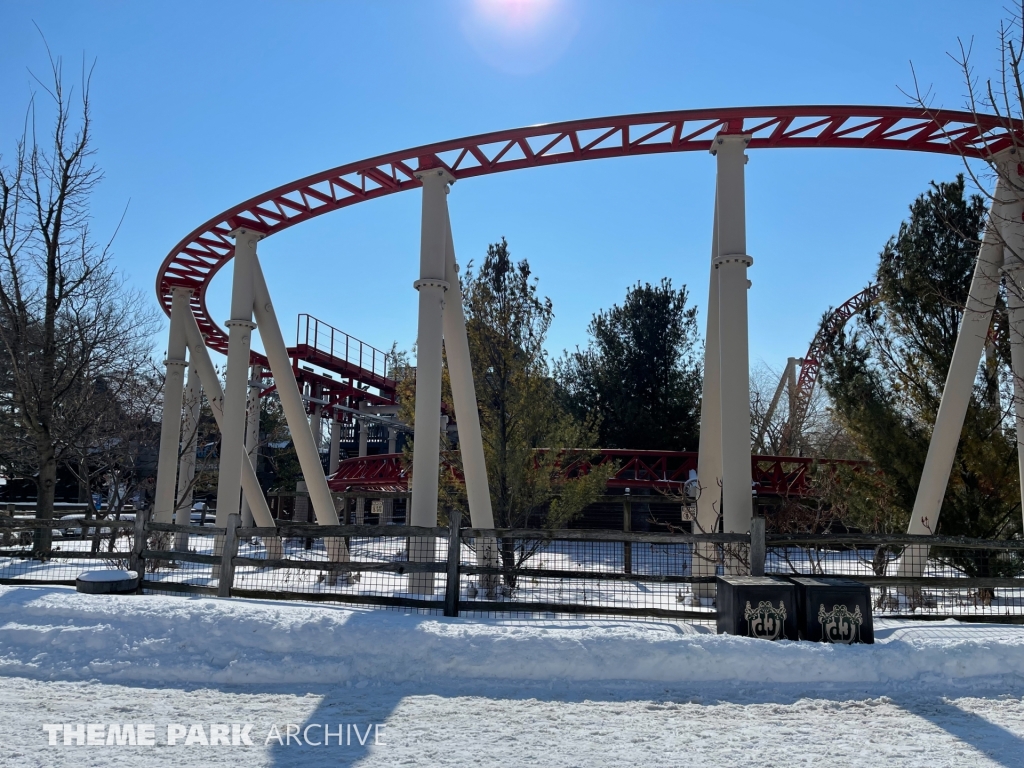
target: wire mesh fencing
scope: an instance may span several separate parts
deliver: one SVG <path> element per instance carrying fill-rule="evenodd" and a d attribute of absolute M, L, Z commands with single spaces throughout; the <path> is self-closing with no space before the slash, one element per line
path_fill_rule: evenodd
<path fill-rule="evenodd" d="M 155 549 L 152 538 L 143 554 L 147 562 L 143 590 L 212 594 L 269 599 L 314 601 L 418 609 L 437 612 L 443 610 L 449 530 L 442 528 L 354 525 L 326 526 L 281 522 L 276 528 L 244 528 L 237 526 L 237 515 L 231 515 L 228 527 L 209 527 L 199 532 L 192 526 L 147 524 L 147 531 L 174 535 L 161 541 L 162 549 Z"/>
<path fill-rule="evenodd" d="M 268 529 L 261 528 L 239 529 L 239 556 L 234 558 L 235 567 L 232 594 L 256 597 L 274 596 L 284 599 L 299 599 L 441 611 L 443 605 L 445 584 L 443 578 L 448 548 L 448 529 L 400 526 L 344 525 L 340 526 L 294 525 Z"/>
<path fill-rule="evenodd" d="M 140 570 L 142 591 L 336 603 L 481 617 L 622 617 L 714 622 L 715 577 L 759 573 L 762 559 L 766 576 L 849 577 L 870 585 L 875 616 L 1024 622 L 1024 541 L 986 540 L 933 536 L 843 534 L 826 536 L 763 534 L 763 526 L 752 526 L 752 534 L 677 534 L 589 530 L 459 529 L 459 515 L 452 515 L 453 528 L 394 525 L 319 525 L 279 521 L 277 527 L 240 527 L 237 514 L 228 516 L 228 526 L 163 524 L 148 521 L 144 512 L 135 519 L 112 520 L 82 517 L 40 520 L 27 515 L 0 514 L 0 584 L 73 584 L 82 571 L 110 567 Z M 48 530 L 53 542 L 41 552 L 39 531 Z"/>
<path fill-rule="evenodd" d="M 32 512 L 17 514 L 0 514 L 0 584 L 35 584 L 74 585 L 80 572 L 101 568 L 126 568 L 134 539 L 134 513 L 124 513 L 114 516 L 87 513 L 40 519 Z M 41 534 L 45 531 L 49 533 L 48 541 Z"/>
<path fill-rule="evenodd" d="M 139 566 L 143 573 L 142 589 L 147 592 L 168 592 L 174 594 L 217 594 L 218 572 L 222 559 L 226 528 L 213 525 L 181 525 L 157 523 L 147 521 L 145 525 L 145 540 L 140 546 Z"/>
<path fill-rule="evenodd" d="M 878 616 L 932 618 L 961 618 L 968 620 L 1024 621 L 1024 541 L 972 539 L 946 536 L 872 535 L 849 534 L 825 536 L 793 536 L 769 535 L 766 544 L 766 572 L 775 575 L 809 575 L 853 578 L 871 586 L 874 611 Z"/>
<path fill-rule="evenodd" d="M 750 540 L 745 535 L 729 534 L 706 535 L 633 533 L 585 530 L 487 530 L 467 529 L 462 532 L 459 608 L 464 614 L 494 616 L 572 615 L 580 617 L 623 616 L 639 618 L 682 619 L 693 621 L 714 621 L 711 586 L 715 579 L 715 565 L 701 568 L 702 562 L 718 559 L 715 554 L 709 559 L 706 551 L 739 550 Z"/>

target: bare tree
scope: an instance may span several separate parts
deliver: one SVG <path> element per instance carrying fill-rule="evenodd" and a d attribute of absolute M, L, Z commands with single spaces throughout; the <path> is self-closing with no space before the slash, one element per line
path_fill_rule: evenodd
<path fill-rule="evenodd" d="M 58 464 L 65 459 L 65 448 L 90 429 L 94 416 L 78 404 L 90 387 L 103 380 L 112 398 L 119 398 L 148 356 L 147 340 L 154 328 L 154 315 L 137 291 L 130 290 L 111 263 L 111 242 L 97 246 L 91 231 L 90 200 L 103 175 L 93 161 L 90 85 L 92 69 L 83 66 L 78 92 L 66 85 L 61 59 L 50 56 L 47 80 L 34 79 L 41 90 L 30 97 L 23 133 L 16 142 L 12 162 L 5 164 L 0 155 L 0 360 L 4 402 L 11 433 L 22 438 L 3 462 L 26 464 L 37 478 L 37 515 L 52 518 Z M 50 552 L 50 529 L 39 529 L 34 547 L 39 557 Z M 50 132 L 40 134 L 36 120 L 52 119 Z"/>
<path fill-rule="evenodd" d="M 784 438 L 790 418 L 790 398 L 784 395 L 779 398 L 775 409 L 769 413 L 769 406 L 783 374 L 762 361 L 752 369 L 750 377 L 751 420 L 754 431 L 760 434 L 762 442 L 754 444 L 754 451 L 766 455 L 781 455 L 786 448 Z M 800 453 L 795 455 L 808 455 L 820 458 L 860 458 L 848 434 L 833 412 L 830 401 L 823 387 L 815 386 L 804 418 L 798 426 L 797 443 Z"/>
<path fill-rule="evenodd" d="M 1021 127 L 1024 120 L 1024 74 L 1021 69 L 1024 58 L 1024 0 L 1006 7 L 1007 16 L 1000 23 L 997 35 L 998 68 L 993 77 L 979 77 L 974 64 L 974 39 L 957 38 L 957 50 L 947 54 L 960 71 L 965 88 L 964 107 L 972 116 L 972 125 L 953 124 L 942 130 L 952 147 L 961 152 L 966 175 L 978 193 L 991 202 L 995 201 L 997 187 L 1003 188 L 1003 203 L 1024 202 L 1024 132 Z M 1005 328 L 1007 295 L 1024 302 L 1024 285 L 1020 285 L 1015 269 L 995 278 L 1000 284 L 993 307 L 995 313 L 990 341 L 986 346 L 988 384 L 993 398 L 1000 397 L 994 369 L 999 352 L 1008 353 Z M 1001 217 L 998 205 L 991 208 L 992 226 L 989 231 L 1016 261 L 1024 261 L 1017 244 L 1005 240 L 1003 227 L 1018 229 L 1021 222 Z M 930 86 L 922 86 L 911 62 L 912 88 L 904 90 L 905 95 L 926 114 L 934 115 L 936 95 Z M 972 233 L 961 232 L 951 225 L 951 230 L 960 237 L 970 237 Z M 1015 154 L 1018 162 L 1007 162 L 1007 149 Z M 1011 403 L 1020 397 L 1011 392 L 1004 400 Z M 998 344 L 1000 330 L 1004 337 L 1002 345 Z M 1004 406 L 1007 416 L 1011 408 Z"/>
<path fill-rule="evenodd" d="M 88 412 L 87 419 L 72 418 L 60 420 L 61 431 L 58 435 L 59 456 L 79 483 L 81 500 L 87 503 L 86 519 L 106 517 L 118 519 L 127 504 L 142 500 L 155 483 L 156 461 L 160 427 L 159 416 L 162 397 L 162 375 L 150 359 L 140 360 L 133 376 L 117 383 L 118 391 L 113 391 L 108 381 L 102 378 L 87 382 L 80 400 L 74 404 L 74 409 Z M 105 495 L 106 503 L 102 515 L 93 502 L 94 494 Z M 99 548 L 101 525 L 94 528 L 93 551 Z M 112 550 L 118 529 L 111 529 L 110 546 Z"/>

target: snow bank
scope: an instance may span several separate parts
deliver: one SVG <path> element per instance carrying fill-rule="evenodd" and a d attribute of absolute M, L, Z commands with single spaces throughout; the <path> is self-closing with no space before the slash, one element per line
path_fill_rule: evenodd
<path fill-rule="evenodd" d="M 987 680 L 1024 681 L 1024 627 L 879 621 L 875 646 L 841 646 L 788 642 L 774 643 L 712 634 L 684 625 L 648 622 L 564 620 L 515 621 L 450 619 L 390 612 L 287 603 L 164 596 L 91 596 L 58 587 L 0 587 L 0 675 L 50 679 L 152 684 L 326 684 L 369 681 L 393 682 L 467 679 L 505 681 L 526 680 L 863 684 L 909 682 L 953 684 L 969 687 Z"/>

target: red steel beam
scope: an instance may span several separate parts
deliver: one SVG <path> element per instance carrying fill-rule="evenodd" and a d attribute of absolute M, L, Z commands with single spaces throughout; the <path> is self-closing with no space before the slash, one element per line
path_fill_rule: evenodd
<path fill-rule="evenodd" d="M 691 470 L 696 471 L 698 454 L 694 452 L 640 451 L 606 449 L 599 450 L 597 460 L 575 466 L 567 472 L 571 475 L 586 474 L 593 466 L 613 462 L 620 464 L 617 471 L 607 484 L 608 488 L 650 489 L 667 493 L 680 494 Z M 812 485 L 811 471 L 815 463 L 828 467 L 849 466 L 866 466 L 867 462 L 799 457 L 755 456 L 751 457 L 752 488 L 759 496 L 800 498 L 816 496 L 818 492 Z M 334 492 L 363 488 L 408 488 L 408 473 L 401 454 L 383 454 L 372 456 L 351 458 L 341 462 L 337 471 L 329 480 L 329 485 Z M 458 474 L 449 463 L 449 468 L 458 480 Z"/>
<path fill-rule="evenodd" d="M 411 169 L 444 165 L 459 179 L 540 166 L 631 155 L 709 150 L 717 132 L 752 133 L 749 149 L 818 147 L 923 151 L 986 159 L 1024 138 L 1021 122 L 991 116 L 944 110 L 923 110 L 905 107 L 847 106 L 784 106 L 670 111 L 579 120 L 500 131 L 435 143 L 354 162 L 294 181 L 244 202 L 207 221 L 183 238 L 163 261 L 156 280 L 156 292 L 163 310 L 169 314 L 172 288 L 185 285 L 195 291 L 192 306 L 209 347 L 226 354 L 228 336 L 211 320 L 206 304 L 207 290 L 214 275 L 234 256 L 228 233 L 241 224 L 271 235 L 315 217 L 368 200 L 420 187 L 420 182 L 411 175 Z M 367 188 L 367 178 L 380 186 Z M 310 197 L 323 204 L 313 207 Z M 332 194 L 316 189 L 317 184 Z"/>
<path fill-rule="evenodd" d="M 849 319 L 869 306 L 879 300 L 881 287 L 877 284 L 872 284 L 825 315 L 815 335 L 803 360 L 794 398 L 794 413 L 784 428 L 780 444 L 781 450 L 792 450 L 796 447 L 790 443 L 800 435 L 810 408 L 811 401 L 823 358 L 828 346 L 843 328 Z"/>

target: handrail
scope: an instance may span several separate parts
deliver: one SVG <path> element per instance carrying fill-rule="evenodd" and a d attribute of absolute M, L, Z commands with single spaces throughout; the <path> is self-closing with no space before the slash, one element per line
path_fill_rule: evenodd
<path fill-rule="evenodd" d="M 296 345 L 304 344 L 335 359 L 356 367 L 369 373 L 371 377 L 389 381 L 389 367 L 390 355 L 330 325 L 307 313 L 298 314 L 297 323 Z"/>

